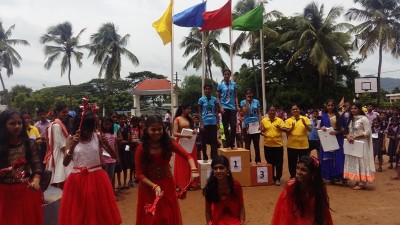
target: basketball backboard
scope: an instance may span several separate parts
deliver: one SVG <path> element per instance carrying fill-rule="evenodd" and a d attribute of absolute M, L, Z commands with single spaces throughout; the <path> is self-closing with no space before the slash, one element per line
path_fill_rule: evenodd
<path fill-rule="evenodd" d="M 355 78 L 354 85 L 355 83 L 355 93 L 374 93 L 378 92 L 377 83 L 377 77 L 365 77 L 363 78 Z"/>

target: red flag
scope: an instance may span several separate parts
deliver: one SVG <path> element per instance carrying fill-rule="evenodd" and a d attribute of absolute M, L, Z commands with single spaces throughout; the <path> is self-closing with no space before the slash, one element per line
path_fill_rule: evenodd
<path fill-rule="evenodd" d="M 231 26 L 232 22 L 231 9 L 231 0 L 227 0 L 229 1 L 223 6 L 219 9 L 212 11 L 204 12 L 203 15 L 204 22 L 202 28 L 202 30 L 214 30 L 224 28 L 230 26 Z"/>

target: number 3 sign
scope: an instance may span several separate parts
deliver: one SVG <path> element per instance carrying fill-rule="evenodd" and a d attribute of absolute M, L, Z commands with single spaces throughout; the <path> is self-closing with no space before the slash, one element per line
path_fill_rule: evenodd
<path fill-rule="evenodd" d="M 257 183 L 267 183 L 268 181 L 268 171 L 267 167 L 257 167 Z"/>

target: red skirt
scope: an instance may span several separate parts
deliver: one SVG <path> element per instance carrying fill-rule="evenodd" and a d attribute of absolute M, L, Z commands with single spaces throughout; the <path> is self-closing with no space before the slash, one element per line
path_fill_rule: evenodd
<path fill-rule="evenodd" d="M 27 183 L 21 183 L 17 184 L 0 184 L 0 224 L 15 225 L 44 225 L 43 214 L 43 210 L 42 205 L 43 195 L 41 191 L 35 191 L 27 187 Z"/>
<path fill-rule="evenodd" d="M 163 197 L 160 198 L 157 204 L 156 209 L 155 215 L 147 214 L 145 212 L 144 206 L 147 204 L 152 204 L 155 198 L 155 194 L 152 188 L 141 182 L 139 183 L 138 188 L 138 199 L 137 206 L 136 225 L 182 225 L 182 221 L 181 214 L 178 201 L 176 194 L 174 182 L 172 178 L 165 178 L 161 179 L 154 179 L 153 182 L 160 186 L 161 189 L 164 193 Z"/>
<path fill-rule="evenodd" d="M 110 181 L 106 173 L 101 169 L 91 172 L 85 171 L 77 173 L 71 173 L 67 179 L 63 191 L 61 202 L 58 225 L 118 225 L 122 223 L 122 221 Z"/>
<path fill-rule="evenodd" d="M 174 181 L 176 186 L 182 189 L 190 182 L 191 171 L 190 166 L 187 161 L 187 160 L 183 158 L 179 155 L 175 153 L 174 164 L 174 175 L 173 173 Z M 197 168 L 198 168 L 197 155 L 197 148 L 195 144 L 192 151 L 192 153 L 189 153 L 192 157 L 194 161 Z M 200 182 L 196 181 L 192 183 L 191 187 L 196 187 L 198 183 Z"/>

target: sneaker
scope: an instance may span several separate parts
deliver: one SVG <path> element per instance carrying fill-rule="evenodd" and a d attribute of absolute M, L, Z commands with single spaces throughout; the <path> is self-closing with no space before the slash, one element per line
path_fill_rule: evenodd
<path fill-rule="evenodd" d="M 279 180 L 276 180 L 275 182 L 275 186 L 280 186 L 281 184 Z"/>

